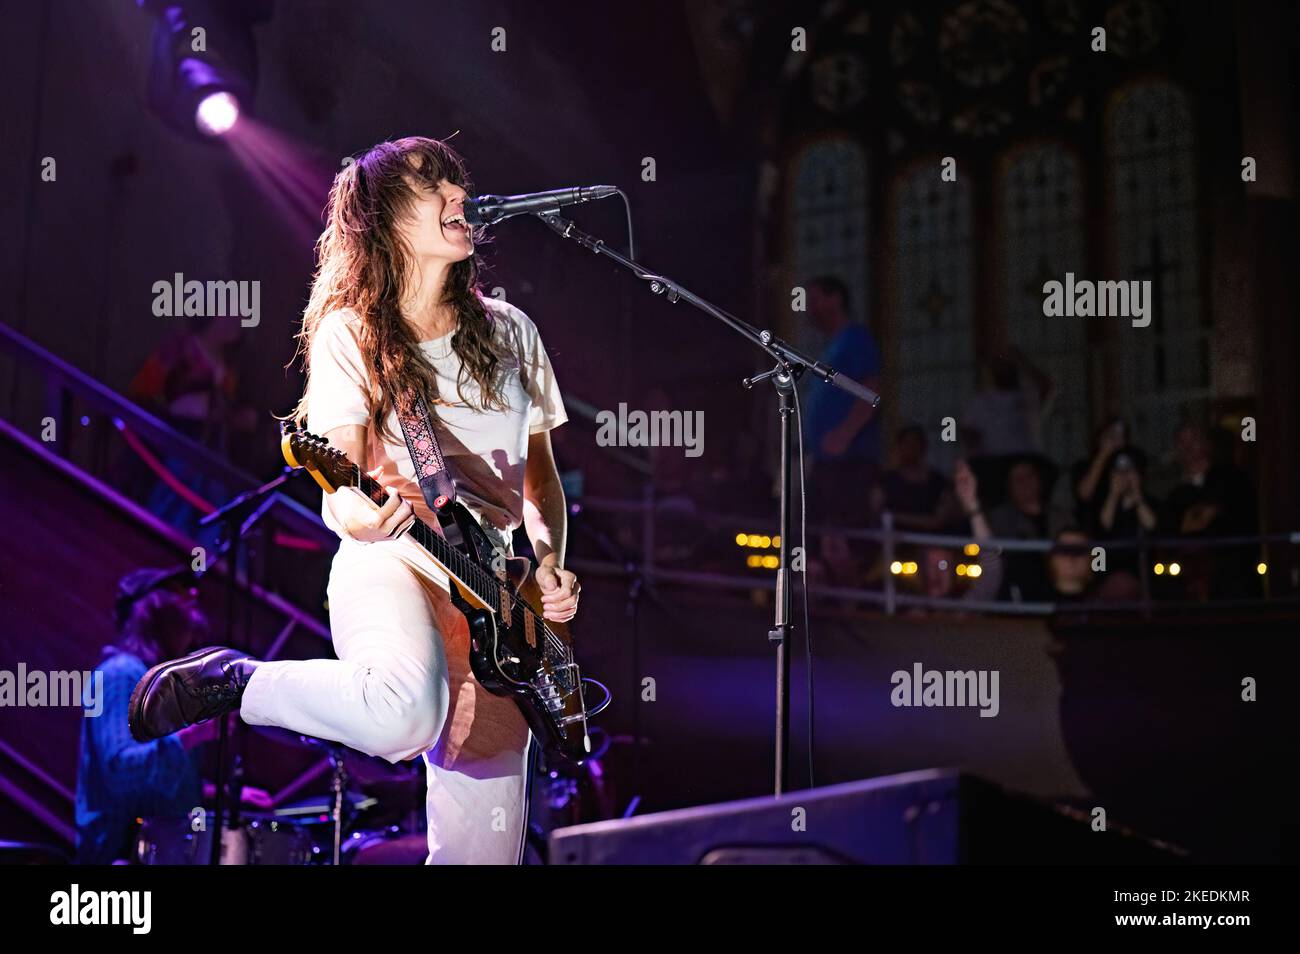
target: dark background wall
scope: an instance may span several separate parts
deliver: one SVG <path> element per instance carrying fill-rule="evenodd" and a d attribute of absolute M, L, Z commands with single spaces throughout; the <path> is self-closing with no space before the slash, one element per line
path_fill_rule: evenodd
<path fill-rule="evenodd" d="M 323 194 L 344 158 L 395 135 L 452 136 L 483 191 L 505 193 L 608 181 L 631 198 L 639 257 L 721 305 L 816 347 L 816 334 L 789 309 L 790 289 L 814 270 L 842 270 L 855 289 L 854 311 L 882 339 L 886 423 L 936 419 L 977 387 L 979 362 L 1008 343 L 1034 349 L 1077 397 L 1076 432 L 1113 410 L 1186 407 L 1219 421 L 1254 413 L 1263 436 L 1240 460 L 1259 480 L 1266 529 L 1296 528 L 1297 418 L 1295 8 L 1287 3 L 1122 2 L 800 4 L 731 2 L 628 4 L 278 2 L 253 31 L 259 71 L 252 153 L 179 137 L 145 107 L 152 19 L 133 2 L 3 4 L 0 61 L 6 109 L 0 157 L 0 320 L 118 390 L 177 322 L 151 314 L 152 283 L 173 276 L 261 281 L 262 324 L 240 334 L 241 397 L 262 412 L 260 431 L 231 454 L 260 477 L 279 466 L 271 414 L 289 409 L 300 390 L 292 340 L 306 297 Z M 1267 794 L 1291 724 L 1275 707 L 1255 718 L 1201 703 L 1253 671 L 1279 672 L 1288 622 L 1221 621 L 1186 644 L 1182 622 L 1141 637 L 1100 628 L 1063 657 L 1041 623 L 862 619 L 826 623 L 821 782 L 953 762 L 1025 790 L 1072 799 L 1107 797 L 1148 830 L 1232 854 L 1233 822 Z M 699 478 L 730 462 L 739 444 L 770 449 L 768 396 L 752 397 L 737 382 L 764 363 L 703 315 L 653 299 L 637 281 L 528 220 L 498 228 L 485 279 L 538 321 L 566 393 L 600 407 L 648 405 L 656 388 L 677 408 L 708 410 L 705 457 L 684 465 Z M 639 767 L 615 757 L 623 795 L 643 782 L 649 808 L 763 792 L 770 699 L 761 607 L 667 589 L 676 614 L 647 608 L 643 662 L 667 690 L 642 726 L 653 742 Z M 1053 271 L 1132 279 L 1151 266 L 1147 226 L 1164 238 L 1183 229 L 1196 256 L 1179 262 L 1186 296 L 1161 305 L 1203 335 L 1205 363 L 1194 381 L 1135 390 L 1132 362 L 1153 360 L 1150 339 L 1121 323 L 1089 325 L 1066 347 L 1051 327 L 1024 338 L 1019 250 L 1050 248 Z M 881 704 L 882 678 L 916 659 L 935 665 L 1003 665 L 1011 698 L 996 731 L 963 713 L 902 714 Z M 1161 158 L 1135 181 L 1144 195 L 1175 171 L 1192 175 L 1181 219 L 1124 210 L 1111 121 L 1126 104 L 1163 135 Z M 610 727 L 627 736 L 638 677 L 625 637 L 621 579 L 591 587 L 581 635 L 621 691 Z M 17 652 L 44 602 L 59 597 L 57 557 L 35 576 L 12 549 L 4 572 L 8 647 Z M 633 478 L 598 451 L 592 429 L 576 421 L 556 434 L 562 465 L 587 471 L 589 492 L 635 497 Z M 0 355 L 0 415 L 34 436 L 44 407 L 38 380 Z M 922 186 L 946 155 L 957 159 L 962 228 L 912 227 L 940 205 Z M 1071 210 L 1057 231 L 1014 233 L 1016 201 L 1046 207 L 1061 189 Z M 621 206 L 607 201 L 574 214 L 584 227 L 621 246 L 625 227 Z M 1242 855 L 1265 857 L 1282 838 L 1273 809 L 1242 840 Z M 89 627 L 49 664 L 80 665 L 102 631 Z M 1113 54 L 1088 51 L 1090 25 L 1107 25 Z M 1152 453 L 1168 451 L 1167 416 L 1152 415 Z M 1042 187 L 1040 154 L 1074 171 Z M 792 27 L 808 29 L 809 52 L 791 53 Z M 1258 182 L 1241 182 L 1241 157 L 1257 159 Z M 1197 828 L 1202 797 L 1224 814 Z M 507 52 L 491 52 L 491 29 L 507 29 Z M 39 180 L 43 158 L 57 160 L 57 181 Z M 641 180 L 643 158 L 656 159 L 657 181 Z M 63 750 L 49 768 L 66 777 L 70 754 Z M 578 538 L 577 556 L 598 556 L 594 543 Z M 154 542 L 123 549 L 152 560 Z M 1217 803 L 1234 771 L 1245 782 Z"/>
<path fill-rule="evenodd" d="M 340 1 L 283 5 L 255 31 L 261 73 L 255 111 L 268 128 L 270 158 L 317 186 L 308 211 L 286 209 L 231 151 L 180 138 L 147 111 L 144 100 L 152 19 L 132 4 L 55 4 L 14 5 L 6 22 L 4 58 L 13 113 L 0 158 L 6 177 L 1 281 L 10 324 L 98 378 L 121 388 L 174 323 L 151 315 L 152 283 L 180 271 L 188 277 L 262 281 L 263 321 L 240 342 L 244 398 L 269 411 L 286 409 L 300 390 L 295 372 L 285 373 L 306 293 L 324 191 L 342 159 L 386 138 L 409 134 L 452 136 L 482 190 L 507 193 L 594 182 L 618 183 L 632 197 L 639 255 L 738 312 L 753 308 L 748 232 L 753 166 L 701 97 L 695 59 L 678 7 L 647 9 L 613 29 L 577 5 L 556 16 L 529 4 L 396 4 L 379 12 Z M 704 319 L 660 306 L 630 280 L 530 220 L 501 229 L 488 254 L 487 288 L 499 286 L 540 324 L 564 387 L 603 406 L 640 398 L 646 389 L 704 376 L 743 415 L 734 384 L 751 359 Z M 583 225 L 625 246 L 622 206 L 607 203 L 584 210 Z M 57 182 L 35 184 L 26 172 L 45 155 L 57 159 Z M 251 465 L 275 460 L 268 422 L 263 446 L 241 453 Z M 488 50 L 494 25 L 507 28 L 507 52 Z M 648 155 L 658 162 L 658 181 L 641 182 L 641 160 Z"/>
<path fill-rule="evenodd" d="M 858 293 L 852 309 L 880 338 L 886 354 L 886 422 L 936 424 L 979 385 L 979 362 L 1010 344 L 1022 347 L 1055 376 L 1064 393 L 1051 430 L 1071 438 L 1053 451 L 1079 456 L 1086 431 L 1109 410 L 1129 413 L 1156 453 L 1164 453 L 1176 414 L 1268 417 L 1258 459 L 1270 487 L 1294 478 L 1288 366 L 1296 357 L 1295 300 L 1283 264 L 1295 249 L 1295 111 L 1291 99 L 1295 14 L 1287 4 L 1123 3 L 855 5 L 717 3 L 609 9 L 579 3 L 545 11 L 531 4 L 389 4 L 380 12 L 330 0 L 285 4 L 234 4 L 271 12 L 252 28 L 258 67 L 256 155 L 180 138 L 145 107 L 152 17 L 132 4 L 11 4 L 3 44 L 9 120 L 0 154 L 0 205 L 10 226 L 0 237 L 0 283 L 10 324 L 111 385 L 122 387 L 174 322 L 151 315 L 152 283 L 173 275 L 261 281 L 264 321 L 241 336 L 244 397 L 258 408 L 282 410 L 297 396 L 299 380 L 285 369 L 305 295 L 323 191 L 344 157 L 397 134 L 452 135 L 484 191 L 509 192 L 609 180 L 630 193 L 641 257 L 726 307 L 815 345 L 816 331 L 789 312 L 790 289 L 816 268 L 841 272 Z M 635 281 L 526 220 L 498 229 L 487 280 L 540 322 L 567 389 L 603 408 L 663 387 L 678 407 L 709 407 L 714 434 L 763 429 L 764 410 L 733 386 L 737 376 L 761 364 L 708 319 L 655 302 Z M 1166 345 L 1117 322 L 1090 322 L 1074 348 L 1025 331 L 1016 261 L 1040 246 L 1052 274 L 1164 278 L 1162 312 L 1203 333 L 1197 346 Z M 1150 213 L 1149 233 L 1164 243 L 1154 271 L 1140 205 L 1125 212 L 1115 116 L 1126 108 L 1161 136 L 1157 166 L 1137 167 L 1134 189 L 1151 193 L 1156 168 L 1188 184 L 1184 219 Z M 935 201 L 913 188 L 946 155 L 958 161 L 967 229 L 917 238 L 907 219 Z M 1018 235 L 1012 205 L 1044 203 L 1032 174 L 1061 161 L 1071 209 L 1055 231 Z M 858 226 L 815 212 L 820 149 L 838 143 L 861 154 L 824 183 L 829 202 L 866 209 Z M 581 224 L 621 244 L 622 209 L 609 201 L 581 211 Z M 247 463 L 274 461 L 269 417 L 259 442 L 238 452 Z M 1285 496 L 1275 494 L 1264 506 L 1280 527 L 1296 514 Z M 1087 48 L 1092 24 L 1108 27 L 1109 53 Z M 34 179 L 46 155 L 58 161 L 57 182 Z M 268 182 L 289 174 L 299 183 L 291 201 Z M 790 52 L 792 28 L 808 30 L 808 53 Z M 1241 182 L 1241 157 L 1257 160 L 1258 182 Z M 729 448 L 721 440 L 706 443 L 705 469 Z M 493 28 L 506 29 L 507 51 L 490 50 Z M 656 159 L 657 181 L 641 181 L 643 158 Z M 1173 235 L 1193 233 L 1179 261 Z"/>

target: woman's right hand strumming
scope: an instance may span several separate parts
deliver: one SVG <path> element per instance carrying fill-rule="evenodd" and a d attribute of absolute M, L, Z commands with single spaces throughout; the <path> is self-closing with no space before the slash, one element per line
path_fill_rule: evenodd
<path fill-rule="evenodd" d="M 362 542 L 373 542 L 397 538 L 412 526 L 416 518 L 413 507 L 392 488 L 386 488 L 389 498 L 381 507 L 376 507 L 358 492 L 336 493 L 332 497 L 342 497 L 348 502 L 339 508 L 345 513 L 335 512 L 349 537 Z"/>
<path fill-rule="evenodd" d="M 355 540 L 367 543 L 397 538 L 414 524 L 416 516 L 411 505 L 400 497 L 394 489 L 386 488 L 390 498 L 381 506 L 377 506 L 358 490 L 348 488 L 326 496 L 327 505 L 347 536 Z M 341 451 L 354 462 L 363 458 L 365 443 L 365 428 L 355 425 L 348 425 L 330 430 L 325 436 L 329 443 Z M 377 480 L 382 469 L 376 468 L 367 474 Z"/>

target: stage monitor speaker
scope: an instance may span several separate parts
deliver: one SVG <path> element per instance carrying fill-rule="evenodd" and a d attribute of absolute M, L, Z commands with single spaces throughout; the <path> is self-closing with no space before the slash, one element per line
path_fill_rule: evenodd
<path fill-rule="evenodd" d="M 933 769 L 801 791 L 781 796 L 751 799 L 558 829 L 549 838 L 549 862 L 555 864 L 1166 864 L 1183 860 L 1175 850 L 1120 830 L 1095 831 L 1088 816 L 1004 790 L 995 785 L 954 770 Z"/>

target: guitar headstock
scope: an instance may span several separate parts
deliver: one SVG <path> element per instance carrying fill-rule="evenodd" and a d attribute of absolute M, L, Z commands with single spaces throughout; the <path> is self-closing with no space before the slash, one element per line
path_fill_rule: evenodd
<path fill-rule="evenodd" d="M 301 428 L 290 422 L 283 422 L 281 448 L 286 463 L 293 468 L 305 468 L 326 493 L 334 493 L 339 487 L 359 485 L 358 469 L 349 458 L 323 438 Z"/>

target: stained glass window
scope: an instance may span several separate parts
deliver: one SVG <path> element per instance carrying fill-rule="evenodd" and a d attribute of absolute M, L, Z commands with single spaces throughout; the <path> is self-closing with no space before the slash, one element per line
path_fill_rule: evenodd
<path fill-rule="evenodd" d="M 1119 326 L 1124 412 L 1132 417 L 1136 438 L 1150 448 L 1168 447 L 1182 414 L 1204 410 L 1210 391 L 1209 328 L 1205 325 L 1200 298 L 1192 114 L 1186 93 L 1163 80 L 1130 87 L 1115 94 L 1106 129 L 1110 196 L 1114 217 L 1113 240 L 1115 278 L 1152 281 L 1152 318 L 1149 327 Z"/>
<path fill-rule="evenodd" d="M 960 419 L 961 408 L 974 385 L 973 319 L 971 190 L 965 179 L 941 182 L 938 158 L 919 167 L 895 184 L 895 305 L 898 331 L 899 375 L 896 383 L 899 423 L 920 422 L 929 435 L 933 463 L 946 470 L 956 457 L 956 445 L 939 441 L 940 419 L 949 416 Z"/>
<path fill-rule="evenodd" d="M 1082 279 L 1090 278 L 1084 258 L 1080 161 L 1060 143 L 1045 143 L 1016 150 L 1002 163 L 999 182 L 1001 300 L 1009 342 L 1052 379 L 1057 395 L 1041 425 L 1042 450 L 1054 460 L 1068 462 L 1080 456 L 1087 448 L 1089 421 L 1085 318 L 1050 318 L 1043 315 L 1044 283 L 1053 280 L 1064 282 L 1067 271 Z"/>
<path fill-rule="evenodd" d="M 794 231 L 793 256 L 795 281 L 800 282 L 824 274 L 836 276 L 848 287 L 850 294 L 850 313 L 857 322 L 869 318 L 865 311 L 868 300 L 868 171 L 866 151 L 860 144 L 848 139 L 837 138 L 818 141 L 805 148 L 795 160 L 793 174 L 792 220 Z M 799 321 L 793 341 L 817 354 L 824 342 L 810 321 Z"/>

